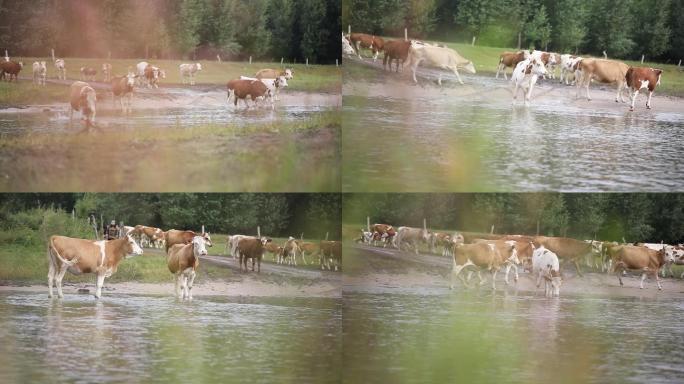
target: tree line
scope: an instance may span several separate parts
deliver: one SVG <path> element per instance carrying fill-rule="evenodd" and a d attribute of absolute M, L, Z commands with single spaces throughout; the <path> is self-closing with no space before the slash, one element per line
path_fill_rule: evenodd
<path fill-rule="evenodd" d="M 621 194 L 601 193 L 564 194 L 556 193 L 503 193 L 497 194 L 482 193 L 478 194 L 359 194 L 345 195 L 343 205 L 343 217 L 345 224 L 364 224 L 368 215 L 372 222 L 386 223 L 398 226 L 422 226 L 423 218 L 427 219 L 428 227 L 436 229 L 456 229 L 464 231 L 490 232 L 493 226 L 495 234 L 511 234 L 565 236 L 580 239 L 593 239 L 607 241 L 648 242 L 661 242 L 676 244 L 684 242 L 684 194 L 656 194 L 634 193 Z"/>
<path fill-rule="evenodd" d="M 307 239 L 324 239 L 327 232 L 331 240 L 340 239 L 341 199 L 338 194 L 277 194 L 255 193 L 213 194 L 193 194 L 189 193 L 165 194 L 86 193 L 48 194 L 0 194 L 0 221 L 6 229 L 16 226 L 40 227 L 42 210 L 56 209 L 84 220 L 92 215 L 106 223 L 115 220 L 131 226 L 140 224 L 168 229 L 186 229 L 199 230 L 203 224 L 211 233 L 256 234 L 256 227 L 260 226 L 262 234 L 276 237 L 299 236 L 302 232 Z"/>
<path fill-rule="evenodd" d="M 403 36 L 404 28 L 408 28 L 410 37 L 462 42 L 501 47 L 533 48 L 566 53 L 586 53 L 599 56 L 605 51 L 610 58 L 640 59 L 643 54 L 650 61 L 677 62 L 684 57 L 684 2 L 679 0 L 598 0 L 594 1 L 576 0 L 343 0 L 342 23 L 345 30 L 349 24 L 354 31 L 391 36 Z"/>
<path fill-rule="evenodd" d="M 224 60 L 244 60 L 250 57 L 270 61 L 303 62 L 308 58 L 310 63 L 329 64 L 340 58 L 340 0 L 69 0 L 0 0 L 0 48 L 9 50 L 11 56 L 26 56 L 47 57 L 53 47 L 58 57 L 136 58 L 159 59 L 203 59 L 216 60 L 218 55 Z"/>

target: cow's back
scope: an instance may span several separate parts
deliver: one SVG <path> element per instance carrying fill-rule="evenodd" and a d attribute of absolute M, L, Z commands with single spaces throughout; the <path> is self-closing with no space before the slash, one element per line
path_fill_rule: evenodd
<path fill-rule="evenodd" d="M 50 246 L 54 248 L 62 259 L 69 260 L 78 259 L 76 264 L 81 272 L 86 273 L 94 272 L 99 264 L 101 257 L 101 253 L 100 249 L 93 240 L 74 238 L 57 235 L 50 236 Z"/>
<path fill-rule="evenodd" d="M 588 67 L 589 71 L 593 74 L 593 78 L 601 82 L 607 83 L 620 82 L 625 81 L 626 74 L 629 68 L 629 66 L 624 63 L 612 60 L 598 59 L 586 59 L 582 61 L 582 67 L 583 69 Z"/>

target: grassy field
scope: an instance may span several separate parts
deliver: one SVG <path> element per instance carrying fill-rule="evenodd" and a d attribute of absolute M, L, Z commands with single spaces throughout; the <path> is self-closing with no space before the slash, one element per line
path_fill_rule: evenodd
<path fill-rule="evenodd" d="M 490 75 L 495 75 L 497 68 L 500 54 L 505 51 L 516 51 L 516 48 L 487 47 L 483 46 L 472 46 L 469 44 L 458 43 L 440 42 L 455 50 L 464 57 L 474 62 L 476 69 L 479 74 Z M 662 69 L 664 72 L 662 76 L 661 85 L 657 88 L 656 93 L 673 96 L 684 97 L 684 67 L 680 68 L 675 65 L 647 62 L 642 64 L 638 61 L 622 61 L 631 66 L 641 66 Z M 370 51 L 366 51 L 365 57 L 368 57 Z M 378 59 L 382 60 L 382 54 Z M 557 69 L 557 75 L 561 74 Z M 395 38 L 388 37 L 390 40 Z M 511 70 L 508 70 L 509 75 Z"/>

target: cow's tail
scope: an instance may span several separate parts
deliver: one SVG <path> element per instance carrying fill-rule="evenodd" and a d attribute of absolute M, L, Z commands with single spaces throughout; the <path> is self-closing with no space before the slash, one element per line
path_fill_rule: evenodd
<path fill-rule="evenodd" d="M 53 242 L 53 238 L 50 238 L 48 246 L 48 257 L 50 261 L 50 263 L 54 263 L 55 267 L 56 265 L 54 258 L 56 256 L 60 261 L 62 263 L 70 267 L 78 262 L 78 256 L 76 257 L 72 260 L 67 260 L 62 257 L 59 253 Z"/>

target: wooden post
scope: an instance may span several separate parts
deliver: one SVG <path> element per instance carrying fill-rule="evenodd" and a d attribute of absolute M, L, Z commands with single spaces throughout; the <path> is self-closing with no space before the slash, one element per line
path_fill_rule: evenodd
<path fill-rule="evenodd" d="M 351 25 L 348 25 L 348 33 L 350 36 L 351 32 Z"/>
<path fill-rule="evenodd" d="M 75 219 L 75 209 L 72 208 L 72 211 L 71 216 L 73 222 Z"/>
<path fill-rule="evenodd" d="M 306 61 L 306 65 L 308 68 L 309 64 L 309 60 L 307 56 Z"/>
<path fill-rule="evenodd" d="M 9 50 L 5 49 L 5 60 L 8 61 L 9 61 L 8 51 Z"/>
<path fill-rule="evenodd" d="M 645 63 L 644 62 L 645 56 L 643 53 L 641 59 L 641 64 Z"/>
<path fill-rule="evenodd" d="M 251 66 L 252 62 L 252 56 L 249 56 L 249 63 Z"/>
<path fill-rule="evenodd" d="M 404 37 L 405 41 L 408 41 L 408 35 L 407 28 L 405 28 L 404 31 Z"/>
<path fill-rule="evenodd" d="M 217 60 L 220 64 L 222 61 L 220 55 L 221 54 L 217 54 L 216 58 L 217 56 Z"/>
<path fill-rule="evenodd" d="M 256 237 L 261 238 L 260 230 L 260 226 L 257 226 L 257 234 L 258 236 Z"/>
<path fill-rule="evenodd" d="M 678 67 L 681 67 L 682 60 L 680 59 L 678 63 Z"/>
<path fill-rule="evenodd" d="M 426 220 L 424 217 L 423 222 L 423 229 L 426 230 L 427 230 L 426 225 Z"/>
<path fill-rule="evenodd" d="M 496 226 L 492 225 L 490 230 L 490 234 L 493 234 L 494 232 L 495 227 Z"/>
<path fill-rule="evenodd" d="M 99 240 L 98 230 L 97 223 L 97 222 L 94 216 L 92 216 L 92 223 L 95 234 L 95 239 L 98 240 Z"/>
<path fill-rule="evenodd" d="M 51 49 L 51 54 L 52 60 L 54 63 L 55 59 L 55 52 L 54 48 Z"/>
<path fill-rule="evenodd" d="M 328 241 L 329 236 L 329 232 L 326 232 L 325 240 Z"/>
<path fill-rule="evenodd" d="M 280 62 L 282 68 L 284 60 L 284 59 L 285 58 L 281 57 L 281 61 Z"/>
<path fill-rule="evenodd" d="M 338 61 L 338 59 L 336 59 L 336 67 L 339 66 Z"/>
<path fill-rule="evenodd" d="M 608 57 L 606 52 L 605 49 L 602 53 L 604 57 L 604 59 L 607 59 Z"/>
<path fill-rule="evenodd" d="M 303 231 L 300 235 L 300 240 L 303 240 Z"/>
<path fill-rule="evenodd" d="M 202 232 L 200 233 L 205 234 L 205 227 L 206 226 L 202 225 Z"/>
<path fill-rule="evenodd" d="M 367 218 L 367 231 L 370 232 L 370 220 L 368 215 Z"/>

